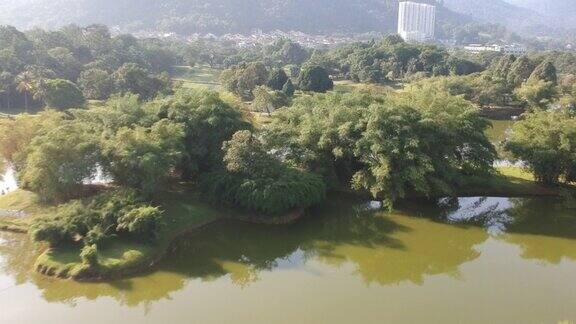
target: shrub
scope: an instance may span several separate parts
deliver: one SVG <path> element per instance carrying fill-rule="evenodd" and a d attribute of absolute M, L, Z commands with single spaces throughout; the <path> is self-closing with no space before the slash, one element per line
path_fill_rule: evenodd
<path fill-rule="evenodd" d="M 76 200 L 59 206 L 56 215 L 49 217 L 44 217 L 34 220 L 31 229 L 31 236 L 36 241 L 48 242 L 51 246 L 57 246 L 66 243 L 76 244 L 82 242 L 87 245 L 97 244 L 112 236 L 119 235 L 126 233 L 133 234 L 136 238 L 147 241 L 156 239 L 162 225 L 162 212 L 157 208 L 147 205 L 141 197 L 133 190 L 115 190 L 84 200 Z"/>
<path fill-rule="evenodd" d="M 224 171 L 216 172 L 205 175 L 202 182 L 203 187 L 209 195 L 231 204 L 267 215 L 277 215 L 296 208 L 307 208 L 319 204 L 326 198 L 326 187 L 321 177 L 314 174 L 306 173 L 294 169 L 286 168 L 273 177 L 249 177 Z"/>
<path fill-rule="evenodd" d="M 90 244 L 92 245 L 87 245 L 83 247 L 81 251 L 80 256 L 82 263 L 91 267 L 97 266 L 98 264 L 98 252 L 97 245 L 95 244 Z"/>
<path fill-rule="evenodd" d="M 156 207 L 146 206 L 144 207 L 136 208 L 125 214 L 118 219 L 118 223 L 117 230 L 120 232 L 124 231 L 153 239 L 157 237 L 161 227 L 162 221 L 162 212 Z"/>
<path fill-rule="evenodd" d="M 269 215 L 275 215 L 296 208 L 306 208 L 319 203 L 325 198 L 326 187 L 321 177 L 319 176 L 288 167 L 272 157 L 265 151 L 260 142 L 250 131 L 240 131 L 235 134 L 230 142 L 225 142 L 223 147 L 225 154 L 224 160 L 226 169 L 205 175 L 202 180 L 203 187 L 211 196 L 240 207 Z"/>

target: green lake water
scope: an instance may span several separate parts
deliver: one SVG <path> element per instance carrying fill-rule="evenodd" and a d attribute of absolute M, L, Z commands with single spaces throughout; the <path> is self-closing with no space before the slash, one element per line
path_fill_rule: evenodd
<path fill-rule="evenodd" d="M 508 323 L 570 323 L 576 320 L 576 207 L 550 199 L 468 198 L 443 200 L 433 203 L 403 203 L 393 214 L 378 209 L 378 204 L 333 196 L 328 206 L 311 212 L 309 217 L 294 225 L 282 227 L 254 225 L 235 222 L 219 224 L 179 241 L 171 254 L 156 271 L 133 278 L 110 283 L 91 284 L 49 279 L 30 272 L 34 258 L 33 245 L 19 234 L 0 234 L 0 323 L 165 323 Z"/>

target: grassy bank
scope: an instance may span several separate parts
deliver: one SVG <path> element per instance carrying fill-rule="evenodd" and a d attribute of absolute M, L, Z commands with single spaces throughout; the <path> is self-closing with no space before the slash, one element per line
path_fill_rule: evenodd
<path fill-rule="evenodd" d="M 40 201 L 39 197 L 35 194 L 27 191 L 19 190 L 6 195 L 0 196 L 0 230 L 19 232 L 24 233 L 28 231 L 28 228 L 32 219 L 39 216 L 52 213 L 54 211 L 54 207 L 43 205 Z"/>
<path fill-rule="evenodd" d="M 576 186 L 572 185 L 568 185 L 557 187 L 550 187 L 544 186 L 536 182 L 532 174 L 518 167 L 500 167 L 498 170 L 499 174 L 493 177 L 472 180 L 463 187 L 458 194 L 460 196 L 493 196 L 508 197 L 557 196 L 561 194 L 563 190 L 576 191 Z"/>
<path fill-rule="evenodd" d="M 158 194 L 155 198 L 155 202 L 165 211 L 165 220 L 166 224 L 155 242 L 146 242 L 125 238 L 114 238 L 102 243 L 99 247 L 98 256 L 99 263 L 97 267 L 90 268 L 83 264 L 79 256 L 81 249 L 77 246 L 67 246 L 49 249 L 40 255 L 35 265 L 36 270 L 41 273 L 62 278 L 73 278 L 79 280 L 88 280 L 92 281 L 119 278 L 151 268 L 166 254 L 172 241 L 182 235 L 224 218 L 235 216 L 203 202 L 199 196 L 183 187 L 176 189 Z"/>
<path fill-rule="evenodd" d="M 229 218 L 242 219 L 249 221 L 260 221 L 229 208 L 215 206 L 207 202 L 190 188 L 185 186 L 178 186 L 177 188 L 157 194 L 153 200 L 165 210 L 166 225 L 161 232 L 156 242 L 143 242 L 127 238 L 113 238 L 99 245 L 98 258 L 98 266 L 90 268 L 83 264 L 79 256 L 80 250 L 78 246 L 65 246 L 47 250 L 38 257 L 35 267 L 38 272 L 52 276 L 93 281 L 115 279 L 152 269 L 169 250 L 171 243 L 180 236 L 200 229 L 208 224 Z M 499 168 L 500 174 L 492 178 L 471 181 L 458 195 L 465 196 L 504 196 L 509 197 L 558 196 L 563 188 L 547 188 L 536 183 L 530 174 L 518 168 Z M 26 231 L 32 218 L 52 212 L 54 208 L 40 204 L 36 195 L 25 191 L 18 191 L 0 198 L 0 209 L 25 211 L 26 216 L 20 218 L 0 217 L 0 228 Z M 292 213 L 285 217 L 290 220 L 299 219 Z M 575 190 L 574 186 L 565 188 Z"/>
<path fill-rule="evenodd" d="M 179 186 L 171 190 L 157 194 L 153 201 L 164 210 L 165 224 L 156 242 L 144 242 L 127 238 L 115 238 L 99 244 L 98 259 L 98 266 L 90 268 L 81 262 L 79 246 L 65 246 L 48 249 L 39 256 L 35 264 L 36 271 L 46 275 L 62 278 L 69 278 L 88 281 L 99 281 L 119 278 L 152 269 L 167 253 L 172 242 L 181 236 L 198 230 L 210 224 L 227 219 L 238 219 L 250 222 L 263 223 L 262 218 L 252 217 L 247 214 L 206 202 L 195 190 L 186 186 Z M 269 219 L 267 223 L 274 224 L 296 220 L 302 213 L 295 211 L 282 217 Z"/>

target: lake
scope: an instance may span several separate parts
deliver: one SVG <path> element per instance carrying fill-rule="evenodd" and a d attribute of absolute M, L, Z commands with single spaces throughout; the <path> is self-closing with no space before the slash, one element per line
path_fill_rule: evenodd
<path fill-rule="evenodd" d="M 30 272 L 34 259 L 33 245 L 21 235 L 0 233 L 0 323 L 356 323 L 555 323 L 576 321 L 576 206 L 552 199 L 516 199 L 483 197 L 439 200 L 435 202 L 404 202 L 392 213 L 379 210 L 379 204 L 340 196 L 332 196 L 327 206 L 310 212 L 310 216 L 294 225 L 281 227 L 254 225 L 235 222 L 216 224 L 175 244 L 172 255 L 151 273 L 120 281 L 94 284 L 54 280 Z"/>

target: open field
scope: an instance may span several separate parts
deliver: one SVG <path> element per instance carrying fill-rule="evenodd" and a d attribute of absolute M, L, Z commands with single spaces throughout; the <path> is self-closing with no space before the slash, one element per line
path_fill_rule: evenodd
<path fill-rule="evenodd" d="M 220 87 L 219 78 L 221 70 L 211 68 L 207 66 L 198 66 L 194 67 L 182 66 L 174 66 L 170 74 L 174 81 L 181 82 L 184 88 L 189 88 L 204 87 L 215 90 Z"/>

